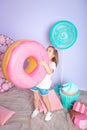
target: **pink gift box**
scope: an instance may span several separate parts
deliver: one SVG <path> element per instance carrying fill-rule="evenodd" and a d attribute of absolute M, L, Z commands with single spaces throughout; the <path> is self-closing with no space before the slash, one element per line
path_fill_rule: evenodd
<path fill-rule="evenodd" d="M 83 114 L 87 115 L 87 106 L 84 106 L 86 105 L 79 103 L 81 102 L 75 102 L 73 106 L 73 110 L 74 110 Z"/>
<path fill-rule="evenodd" d="M 87 128 L 87 116 L 82 114 L 80 115 L 76 115 L 74 119 L 74 125 L 78 128 L 82 129 L 83 130 Z"/>

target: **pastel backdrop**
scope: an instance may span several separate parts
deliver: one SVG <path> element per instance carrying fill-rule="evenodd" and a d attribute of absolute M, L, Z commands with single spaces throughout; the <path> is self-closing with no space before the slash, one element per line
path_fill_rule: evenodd
<path fill-rule="evenodd" d="M 66 20 L 70 21 L 77 27 L 78 31 L 78 37 L 76 43 L 70 48 L 64 51 L 63 64 L 61 68 L 62 62 L 62 51 L 58 49 L 59 53 L 59 64 L 57 69 L 55 73 L 54 72 L 53 80 L 54 84 L 59 83 L 61 79 L 61 71 L 62 71 L 63 77 L 62 81 L 71 81 L 77 84 L 80 90 L 87 90 L 87 59 L 86 61 L 87 49 L 86 39 L 87 31 L 87 14 L 86 16 L 87 8 L 87 0 L 0 0 L 0 33 L 6 35 L 15 40 L 24 39 L 29 39 L 38 41 L 46 47 L 47 47 L 51 44 L 49 38 L 49 32 L 52 25 L 58 21 L 62 20 Z M 63 72 L 61 69 L 63 68 Z"/>

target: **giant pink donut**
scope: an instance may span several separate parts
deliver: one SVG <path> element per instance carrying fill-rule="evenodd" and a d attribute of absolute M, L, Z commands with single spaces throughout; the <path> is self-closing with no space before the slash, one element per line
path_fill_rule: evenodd
<path fill-rule="evenodd" d="M 38 84 L 42 81 L 46 74 L 46 70 L 45 69 L 42 65 L 38 64 L 34 71 L 31 73 L 30 74 L 26 73 L 23 67 L 24 65 L 24 63 L 27 58 L 32 56 L 37 62 L 38 63 L 43 60 L 45 60 L 49 65 L 48 55 L 46 49 L 39 43 L 35 41 L 23 40 L 19 40 L 21 41 L 14 42 L 7 50 L 7 51 L 4 56 L 2 67 L 4 75 L 6 76 L 6 72 L 8 75 L 8 77 L 11 82 L 15 85 L 20 88 L 32 88 L 32 87 L 37 85 Z M 6 62 L 8 63 L 6 64 L 8 65 L 4 65 Z M 4 59 L 9 59 L 6 61 L 7 60 Z"/>

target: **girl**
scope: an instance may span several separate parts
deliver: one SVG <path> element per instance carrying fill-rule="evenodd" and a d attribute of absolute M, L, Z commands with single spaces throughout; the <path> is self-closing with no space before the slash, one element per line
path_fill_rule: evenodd
<path fill-rule="evenodd" d="M 38 106 L 39 104 L 40 94 L 46 107 L 48 112 L 47 113 L 45 117 L 45 120 L 48 121 L 52 118 L 53 114 L 52 115 L 51 110 L 50 103 L 48 97 L 50 86 L 51 88 L 51 83 L 52 83 L 50 78 L 52 73 L 53 73 L 56 68 L 56 67 L 58 63 L 58 53 L 56 49 L 52 46 L 50 46 L 47 48 L 47 52 L 49 57 L 50 63 L 50 65 L 48 66 L 45 61 L 41 61 L 40 64 L 41 65 L 43 65 L 46 70 L 47 73 L 45 77 L 42 82 L 35 87 L 34 86 L 31 90 L 33 91 L 34 97 L 34 105 L 35 109 L 32 114 L 31 117 L 33 118 L 38 115 L 39 111 Z"/>

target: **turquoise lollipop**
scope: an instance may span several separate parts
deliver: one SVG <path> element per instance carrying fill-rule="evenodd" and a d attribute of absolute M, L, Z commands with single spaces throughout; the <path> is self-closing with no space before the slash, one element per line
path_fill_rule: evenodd
<path fill-rule="evenodd" d="M 54 24 L 51 29 L 50 32 L 50 40 L 53 45 L 59 49 L 67 49 L 71 47 L 76 41 L 77 37 L 77 30 L 75 26 L 75 25 L 68 21 L 64 20 L 63 20 L 61 21 L 60 21 Z"/>

